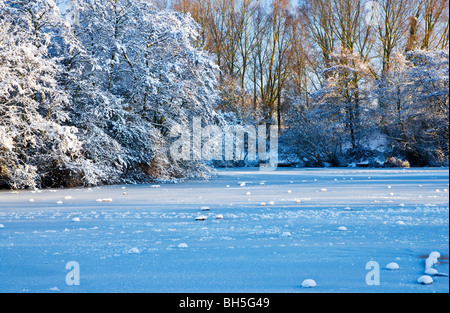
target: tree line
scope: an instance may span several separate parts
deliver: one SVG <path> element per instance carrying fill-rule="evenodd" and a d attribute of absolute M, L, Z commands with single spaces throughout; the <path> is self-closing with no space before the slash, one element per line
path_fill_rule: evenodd
<path fill-rule="evenodd" d="M 292 163 L 308 166 L 347 166 L 353 164 L 407 166 L 448 165 L 448 0 L 303 0 L 294 5 L 289 1 L 211 0 L 138 1 L 134 0 L 70 0 L 64 13 L 56 0 L 0 0 L 0 187 L 21 188 L 52 186 L 73 186 L 139 182 L 207 176 L 210 170 L 204 162 L 171 159 L 169 149 L 174 140 L 170 130 L 176 125 L 188 125 L 194 117 L 200 117 L 202 126 L 249 125 L 270 124 L 279 126 L 281 158 L 292 159 Z"/>
<path fill-rule="evenodd" d="M 246 123 L 269 122 L 278 125 L 288 150 L 313 165 L 348 165 L 349 160 L 367 157 L 373 165 L 375 158 L 396 157 L 415 165 L 448 165 L 448 51 L 449 33 L 448 0 L 300 0 L 295 6 L 288 0 L 261 1 L 247 0 L 177 0 L 172 3 L 163 0 L 155 2 L 162 8 L 169 6 L 176 10 L 190 14 L 203 28 L 198 44 L 214 54 L 220 70 L 219 84 L 221 93 L 220 109 L 225 112 L 233 112 L 239 121 Z"/>

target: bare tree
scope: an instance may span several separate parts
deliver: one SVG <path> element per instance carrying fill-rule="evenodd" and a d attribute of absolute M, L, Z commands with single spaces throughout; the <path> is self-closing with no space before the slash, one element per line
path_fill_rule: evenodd
<path fill-rule="evenodd" d="M 447 21 L 447 34 L 448 32 L 448 15 L 445 19 L 445 12 L 448 12 L 449 4 L 448 0 L 423 0 L 423 6 L 422 8 L 423 12 L 423 19 L 424 33 L 421 46 L 421 50 L 427 50 L 438 47 L 432 43 L 438 43 L 438 41 L 434 39 L 437 30 L 441 23 Z M 444 27 L 444 33 L 445 31 L 445 25 Z"/>
<path fill-rule="evenodd" d="M 334 26 L 333 19 L 333 10 L 331 1 L 325 0 L 305 0 L 299 8 L 302 20 L 304 20 L 310 34 L 313 40 L 317 45 L 321 51 L 323 58 L 324 67 L 327 67 L 331 61 L 331 55 L 334 51 L 335 47 L 335 34 L 333 30 Z"/>
<path fill-rule="evenodd" d="M 412 14 L 414 7 L 412 0 L 380 0 L 380 10 L 381 18 L 377 26 L 377 36 L 381 47 L 382 69 L 382 76 L 386 75 L 390 68 L 392 54 L 396 51 L 398 51 L 401 44 L 407 33 L 408 27 L 408 19 Z"/>

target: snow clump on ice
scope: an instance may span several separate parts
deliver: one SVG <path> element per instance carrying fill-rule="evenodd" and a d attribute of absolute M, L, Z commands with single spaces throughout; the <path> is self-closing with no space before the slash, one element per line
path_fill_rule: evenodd
<path fill-rule="evenodd" d="M 130 254 L 139 254 L 140 252 L 140 250 L 136 247 L 134 247 L 128 250 L 129 255 Z"/>
<path fill-rule="evenodd" d="M 386 265 L 386 269 L 391 270 L 397 270 L 399 269 L 399 265 L 397 263 L 393 262 L 390 263 Z"/>
<path fill-rule="evenodd" d="M 429 285 L 433 283 L 433 281 L 432 277 L 427 275 L 424 275 L 418 278 L 418 283 L 426 285 Z"/>
<path fill-rule="evenodd" d="M 207 220 L 207 216 L 203 215 L 199 215 L 201 216 L 197 216 L 196 219 L 198 221 L 202 221 Z"/>
<path fill-rule="evenodd" d="M 441 255 L 438 251 L 434 251 L 430 253 L 429 256 L 429 257 L 433 257 L 437 259 L 438 259 L 442 256 Z"/>
<path fill-rule="evenodd" d="M 425 274 L 430 275 L 430 276 L 437 275 L 438 273 L 438 271 L 436 269 L 432 268 L 428 268 L 425 270 Z"/>
<path fill-rule="evenodd" d="M 302 283 L 302 287 L 307 288 L 313 288 L 317 286 L 316 282 L 314 280 L 310 279 L 305 279 Z"/>

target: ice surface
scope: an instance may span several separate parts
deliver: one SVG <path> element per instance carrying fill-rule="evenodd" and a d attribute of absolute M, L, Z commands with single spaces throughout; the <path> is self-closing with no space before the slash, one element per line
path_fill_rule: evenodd
<path fill-rule="evenodd" d="M 32 195 L 35 202 L 29 203 L 30 191 L 0 192 L 0 245 L 0 292 L 309 292 L 449 292 L 448 276 L 434 276 L 433 285 L 421 285 L 417 280 L 425 271 L 425 261 L 431 251 L 440 251 L 439 263 L 428 261 L 440 273 L 449 273 L 449 222 L 448 169 L 283 169 L 272 172 L 261 172 L 256 169 L 239 169 L 219 170 L 218 175 L 209 181 L 197 181 L 175 184 L 165 184 L 156 189 L 150 185 L 126 185 L 127 196 L 123 196 L 123 186 L 62 190 L 43 190 Z M 66 263 L 74 261 L 80 265 L 80 286 L 68 286 L 65 281 Z M 370 260 L 380 263 L 380 286 L 366 285 L 366 265 Z M 320 284 L 309 291 L 299 284 L 306 278 L 313 278 Z M 401 270 L 389 271 L 381 267 L 395 260 Z M 203 221 L 195 221 L 200 214 L 208 218 Z M 386 186 L 391 186 L 393 197 L 387 191 Z M 337 231 L 344 224 L 347 231 Z M 202 211 L 202 207 L 209 207 L 210 211 Z M 68 196 L 61 205 L 56 203 Z M 328 192 L 317 192 L 324 188 Z"/>

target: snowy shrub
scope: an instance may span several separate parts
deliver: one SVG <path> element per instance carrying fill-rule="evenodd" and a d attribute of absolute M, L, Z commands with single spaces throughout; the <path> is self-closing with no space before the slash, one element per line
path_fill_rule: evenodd
<path fill-rule="evenodd" d="M 385 162 L 384 165 L 384 166 L 391 167 L 410 168 L 410 164 L 407 160 L 405 161 L 402 160 L 394 157 L 388 157 Z"/>

